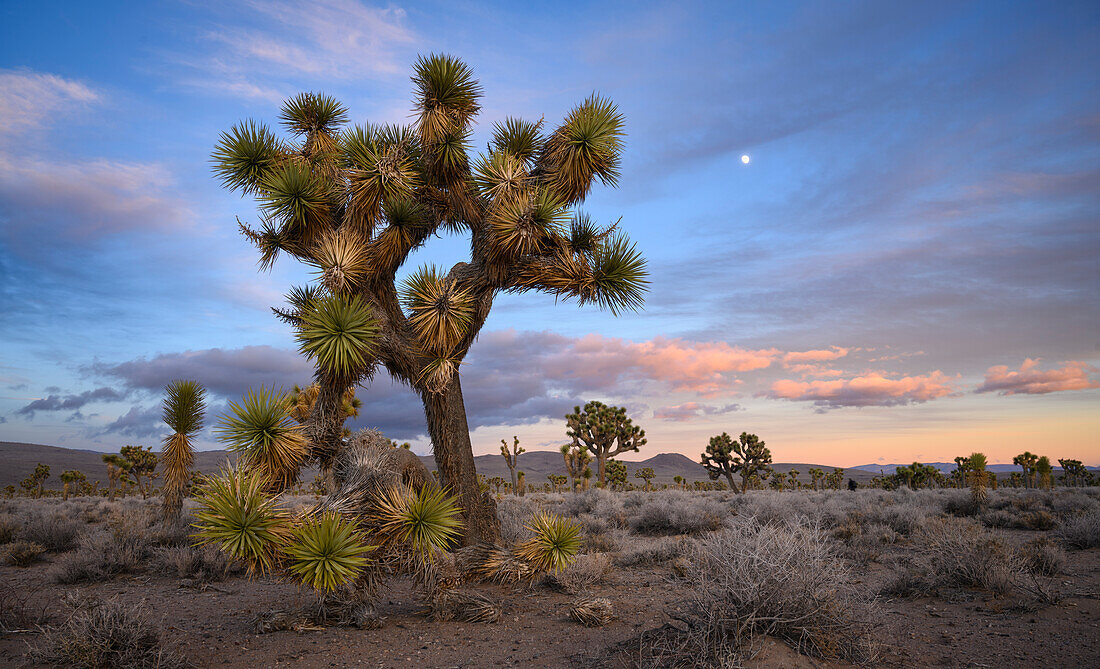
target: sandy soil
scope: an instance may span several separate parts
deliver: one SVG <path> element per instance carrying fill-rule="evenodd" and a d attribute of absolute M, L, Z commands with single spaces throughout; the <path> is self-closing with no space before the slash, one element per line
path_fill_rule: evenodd
<path fill-rule="evenodd" d="M 664 625 L 683 605 L 687 592 L 666 564 L 617 572 L 593 590 L 613 600 L 618 619 L 602 629 L 586 629 L 567 619 L 571 596 L 538 586 L 523 590 L 481 585 L 478 590 L 502 602 L 505 615 L 497 625 L 426 621 L 407 582 L 395 580 L 380 609 L 386 624 L 380 631 L 336 628 L 321 631 L 254 634 L 250 622 L 257 613 L 304 606 L 309 595 L 288 584 L 263 580 L 249 584 L 243 576 L 199 587 L 169 576 L 123 576 L 97 585 L 59 586 L 48 582 L 49 560 L 27 568 L 0 567 L 0 579 L 51 610 L 55 620 L 62 615 L 61 596 L 70 591 L 101 599 L 112 598 L 140 606 L 163 625 L 167 641 L 181 649 L 198 667 L 434 667 L 565 667 L 614 666 L 616 649 L 642 631 Z M 942 598 L 882 600 L 882 621 L 876 635 L 882 646 L 882 667 L 1041 667 L 1100 666 L 1100 549 L 1070 552 L 1066 573 L 1056 581 L 1066 597 L 1055 605 L 1037 608 L 1025 601 L 966 591 Z M 799 656 L 781 643 L 767 639 L 753 667 L 806 667 L 845 666 Z M 25 650 L 34 632 L 0 635 L 0 666 L 26 666 Z M 875 565 L 860 575 L 870 588 L 887 575 L 887 568 Z M 1011 538 L 1022 541 L 1039 533 L 1018 532 Z"/>

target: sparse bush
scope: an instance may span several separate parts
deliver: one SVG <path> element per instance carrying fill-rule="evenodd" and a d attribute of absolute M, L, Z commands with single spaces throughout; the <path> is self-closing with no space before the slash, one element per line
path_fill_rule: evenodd
<path fill-rule="evenodd" d="M 1051 539 L 1044 537 L 1040 537 L 1025 544 L 1020 551 L 1023 568 L 1029 573 L 1041 576 L 1054 577 L 1063 571 L 1066 560 L 1066 556 L 1063 550 Z"/>
<path fill-rule="evenodd" d="M 997 594 L 1005 593 L 1011 588 L 1014 579 L 1021 569 L 1018 560 L 1008 549 L 1002 539 L 971 522 L 959 519 L 945 519 L 941 521 L 926 523 L 913 539 L 917 551 L 916 564 L 931 588 L 944 587 L 975 587 Z"/>
<path fill-rule="evenodd" d="M 528 498 L 511 495 L 506 495 L 497 504 L 497 514 L 500 521 L 502 540 L 509 543 L 516 543 L 524 541 L 530 538 L 530 532 L 526 527 L 532 520 L 536 507 Z"/>
<path fill-rule="evenodd" d="M 553 589 L 570 594 L 578 594 L 583 592 L 602 581 L 612 570 L 612 561 L 607 555 L 601 554 L 580 555 L 572 566 L 558 573 L 547 575 L 544 580 L 545 584 Z"/>
<path fill-rule="evenodd" d="M 46 550 L 44 546 L 35 542 L 21 540 L 8 543 L 4 553 L 4 560 L 6 564 L 19 567 L 26 567 L 38 561 Z"/>
<path fill-rule="evenodd" d="M 84 582 L 96 582 L 108 579 L 120 573 L 134 573 L 144 569 L 152 549 L 149 539 L 132 525 L 118 525 L 109 531 L 103 530 L 84 535 L 77 549 L 59 559 L 51 575 L 56 583 L 69 584 Z"/>
<path fill-rule="evenodd" d="M 8 513 L 2 513 L 0 516 L 0 545 L 12 542 L 15 538 L 21 525 L 15 517 Z"/>
<path fill-rule="evenodd" d="M 1065 519 L 1055 535 L 1073 549 L 1082 549 L 1100 547 L 1100 512 L 1095 510 L 1086 514 Z"/>
<path fill-rule="evenodd" d="M 34 593 L 28 593 L 23 588 L 18 589 L 8 584 L 0 583 L 0 632 L 9 632 L 17 630 L 27 630 L 45 624 L 49 620 L 47 599 L 34 597 Z"/>
<path fill-rule="evenodd" d="M 875 655 L 869 634 L 874 606 L 863 590 L 850 585 L 851 576 L 823 528 L 803 518 L 786 523 L 765 525 L 750 519 L 699 540 L 690 552 L 686 578 L 692 587 L 691 609 L 700 623 L 694 627 L 696 646 L 703 655 L 724 652 L 731 640 L 735 647 L 745 648 L 757 635 L 768 635 L 785 640 L 800 652 L 823 658 L 840 658 L 858 662 L 872 661 Z"/>
<path fill-rule="evenodd" d="M 720 503 L 707 497 L 669 489 L 658 494 L 646 495 L 644 501 L 628 516 L 628 522 L 632 531 L 643 534 L 654 535 L 691 534 L 715 530 L 721 527 L 724 517 L 729 514 Z"/>
<path fill-rule="evenodd" d="M 653 541 L 633 541 L 614 558 L 615 566 L 622 567 L 655 564 L 671 560 L 684 554 L 686 547 L 686 539 L 670 537 L 663 537 Z"/>
<path fill-rule="evenodd" d="M 30 647 L 31 658 L 35 662 L 78 669 L 101 669 L 108 667 L 115 669 L 174 669 L 191 666 L 177 651 L 164 647 L 156 624 L 137 608 L 129 608 L 113 600 L 87 609 L 76 610 L 65 624 L 46 628 L 37 642 Z"/>
<path fill-rule="evenodd" d="M 197 546 L 186 545 L 162 547 L 154 550 L 154 563 L 170 574 L 183 578 L 197 579 L 203 581 L 216 581 L 223 580 L 230 575 L 242 571 L 241 565 L 235 562 L 225 553 L 211 546 Z"/>
<path fill-rule="evenodd" d="M 79 535 L 83 528 L 82 523 L 74 518 L 55 512 L 51 513 L 33 513 L 24 521 L 18 535 L 19 539 L 39 544 L 49 551 L 62 552 L 70 550 L 75 547 Z"/>
<path fill-rule="evenodd" d="M 578 517 L 585 514 L 604 519 L 610 527 L 627 528 L 627 522 L 623 501 L 634 496 L 615 493 L 607 489 L 595 488 L 589 490 L 566 496 L 563 502 L 562 512 L 573 517 Z"/>
<path fill-rule="evenodd" d="M 1023 514 L 1020 519 L 1019 523 L 1024 529 L 1044 531 L 1050 530 L 1055 527 L 1054 519 L 1050 512 L 1043 510 L 1035 510 Z"/>
<path fill-rule="evenodd" d="M 624 543 L 628 541 L 625 536 L 625 533 L 621 530 L 613 530 L 600 534 L 585 534 L 582 543 L 582 553 L 614 553 L 620 551 Z"/>

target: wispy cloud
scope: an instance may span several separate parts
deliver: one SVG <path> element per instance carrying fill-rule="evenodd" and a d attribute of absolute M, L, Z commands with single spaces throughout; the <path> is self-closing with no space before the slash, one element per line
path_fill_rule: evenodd
<path fill-rule="evenodd" d="M 17 410 L 15 413 L 32 419 L 36 412 L 45 412 L 67 410 L 77 410 L 90 403 L 97 402 L 115 402 L 123 400 L 129 392 L 120 391 L 110 387 L 101 387 L 96 389 L 75 394 L 64 395 L 52 394 L 46 397 L 34 400 Z"/>
<path fill-rule="evenodd" d="M 952 380 L 938 370 L 925 375 L 892 377 L 876 372 L 844 379 L 811 381 L 807 382 L 784 379 L 775 381 L 769 390 L 761 392 L 759 396 L 796 401 L 812 401 L 819 411 L 844 407 L 895 406 L 925 402 L 952 394 L 956 391 Z"/>
<path fill-rule="evenodd" d="M 686 422 L 701 416 L 715 416 L 722 415 L 740 410 L 742 405 L 736 403 L 719 406 L 702 404 L 697 402 L 688 402 L 678 405 L 659 407 L 653 411 L 653 418 L 657 420 L 675 422 Z"/>
<path fill-rule="evenodd" d="M 1002 395 L 1027 394 L 1045 394 L 1054 392 L 1100 388 L 1100 380 L 1089 375 L 1099 372 L 1097 368 L 1080 361 L 1068 361 L 1060 368 L 1045 370 L 1039 369 L 1039 359 L 1028 358 L 1023 362 L 1018 370 L 1011 370 L 1005 365 L 991 367 L 986 373 L 984 382 L 974 392 L 981 393 L 996 392 Z"/>
<path fill-rule="evenodd" d="M 83 83 L 52 74 L 23 70 L 0 70 L 0 134 L 21 132 L 46 126 L 55 116 L 99 100 L 101 96 Z"/>

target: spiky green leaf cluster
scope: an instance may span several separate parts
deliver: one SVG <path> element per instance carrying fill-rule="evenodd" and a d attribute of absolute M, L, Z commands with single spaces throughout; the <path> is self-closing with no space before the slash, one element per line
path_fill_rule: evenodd
<path fill-rule="evenodd" d="M 312 309 L 301 314 L 301 326 L 296 334 L 301 352 L 316 360 L 321 368 L 343 377 L 351 377 L 364 370 L 374 354 L 378 325 L 366 304 L 357 295 L 349 298 L 336 295 L 331 295 L 314 301 Z"/>
<path fill-rule="evenodd" d="M 280 117 L 281 123 L 291 132 L 298 135 L 310 133 L 334 133 L 342 125 L 348 121 L 347 109 L 333 97 L 319 93 L 302 93 L 284 102 Z"/>
<path fill-rule="evenodd" d="M 570 519 L 544 512 L 535 516 L 527 527 L 534 535 L 531 539 L 521 544 L 516 554 L 539 571 L 556 572 L 566 568 L 573 564 L 581 544 L 580 533 L 581 527 Z"/>
<path fill-rule="evenodd" d="M 317 236 L 326 228 L 330 215 L 330 197 L 324 182 L 304 161 L 287 161 L 266 172 L 261 182 L 259 194 L 260 208 L 269 217 L 284 223 L 286 227 L 307 239 Z"/>
<path fill-rule="evenodd" d="M 223 186 L 232 190 L 240 189 L 244 194 L 257 193 L 265 176 L 285 155 L 285 149 L 276 137 L 267 127 L 249 120 L 240 124 L 234 125 L 229 132 L 222 133 L 212 155 L 215 175 L 221 179 Z"/>
<path fill-rule="evenodd" d="M 422 267 L 405 281 L 400 290 L 402 302 L 409 314 L 409 320 L 424 348 L 433 353 L 445 355 L 466 335 L 473 315 L 473 302 L 468 292 L 457 287 L 434 264 Z"/>
<path fill-rule="evenodd" d="M 422 554 L 430 555 L 435 552 L 449 548 L 457 538 L 462 528 L 461 511 L 455 499 L 440 488 L 433 486 L 424 486 L 418 492 L 401 485 L 383 490 L 376 494 L 374 511 L 372 520 L 376 524 L 378 536 L 387 544 L 402 544 Z"/>
<path fill-rule="evenodd" d="M 218 438 L 227 444 L 229 449 L 240 453 L 242 464 L 266 479 L 270 487 L 281 489 L 296 480 L 300 468 L 307 456 L 307 444 L 300 427 L 289 415 L 289 401 L 285 392 L 265 388 L 255 391 L 250 388 L 241 404 L 230 401 L 230 413 L 223 416 L 214 430 Z"/>
<path fill-rule="evenodd" d="M 203 415 L 205 408 L 205 390 L 198 382 L 191 380 L 176 380 L 169 383 L 165 390 L 166 395 L 163 405 L 163 420 L 175 434 L 193 435 L 202 429 Z"/>
<path fill-rule="evenodd" d="M 364 538 L 353 522 L 333 513 L 327 513 L 306 519 L 292 530 L 283 550 L 288 558 L 287 568 L 304 584 L 324 593 L 354 582 L 368 562 L 367 554 L 377 547 L 367 545 Z"/>
<path fill-rule="evenodd" d="M 276 553 L 284 538 L 286 518 L 275 508 L 276 499 L 265 493 L 266 479 L 257 472 L 250 472 L 238 467 L 225 466 L 219 476 L 207 478 L 195 497 L 198 507 L 194 512 L 196 536 L 200 544 L 214 544 L 233 557 L 244 561 L 251 570 L 263 573 L 270 572 L 275 563 Z"/>

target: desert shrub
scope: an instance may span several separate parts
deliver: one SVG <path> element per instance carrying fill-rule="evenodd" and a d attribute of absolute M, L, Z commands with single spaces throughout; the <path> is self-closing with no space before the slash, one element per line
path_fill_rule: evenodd
<path fill-rule="evenodd" d="M 908 536 L 924 523 L 930 514 L 929 510 L 905 498 L 916 493 L 902 494 L 903 501 L 892 504 L 888 504 L 870 508 L 868 514 L 868 522 L 873 522 L 885 525 L 899 534 Z"/>
<path fill-rule="evenodd" d="M 237 563 L 226 553 L 212 546 L 204 546 L 183 545 L 156 548 L 153 553 L 153 563 L 168 573 L 179 577 L 210 581 L 222 580 L 231 575 L 242 571 L 241 565 Z"/>
<path fill-rule="evenodd" d="M 1053 529 L 1055 526 L 1055 522 L 1051 513 L 1047 510 L 1039 509 L 1022 514 L 1019 521 L 1019 526 L 1024 529 L 1044 531 Z"/>
<path fill-rule="evenodd" d="M 686 542 L 683 538 L 663 537 L 658 539 L 649 541 L 633 540 L 614 557 L 614 565 L 621 567 L 655 564 L 671 560 L 684 554 L 686 547 Z"/>
<path fill-rule="evenodd" d="M 567 516 L 579 517 L 584 514 L 603 519 L 609 527 L 627 528 L 627 520 L 625 512 L 625 500 L 633 501 L 637 496 L 628 494 L 616 493 L 606 489 L 593 488 L 589 490 L 564 496 L 564 500 L 561 507 L 561 512 Z"/>
<path fill-rule="evenodd" d="M 103 581 L 121 573 L 135 573 L 144 569 L 153 548 L 148 538 L 131 527 L 123 525 L 107 530 L 101 530 L 83 535 L 77 549 L 59 559 L 51 575 L 55 582 L 65 584 Z"/>
<path fill-rule="evenodd" d="M 1001 528 L 1009 528 L 1014 526 L 1017 521 L 1017 517 L 1015 513 L 1002 507 L 1001 509 L 990 509 L 981 514 L 980 520 L 982 524 L 988 527 Z"/>
<path fill-rule="evenodd" d="M 609 556 L 602 554 L 584 554 L 579 556 L 572 566 L 558 573 L 545 576 L 544 583 L 550 588 L 570 594 L 578 594 L 584 592 L 593 586 L 601 582 L 612 570 L 612 561 Z"/>
<path fill-rule="evenodd" d="M 1055 535 L 1068 546 L 1075 549 L 1082 549 L 1100 547 L 1100 511 L 1094 511 L 1078 516 L 1066 518 Z"/>
<path fill-rule="evenodd" d="M 645 495 L 645 499 L 633 509 L 629 511 L 628 522 L 632 531 L 642 534 L 655 535 L 692 534 L 719 529 L 727 513 L 725 507 L 717 501 L 705 497 L 676 490 L 671 490 Z"/>
<path fill-rule="evenodd" d="M 951 490 L 945 497 L 943 508 L 944 513 L 959 517 L 966 517 L 973 516 L 979 513 L 981 509 L 975 502 L 973 496 L 970 492 L 961 490 Z"/>
<path fill-rule="evenodd" d="M 691 587 L 690 608 L 698 623 L 693 628 L 698 648 L 705 654 L 726 649 L 731 638 L 735 647 L 745 648 L 760 634 L 784 639 L 801 653 L 827 658 L 840 658 L 860 662 L 872 661 L 875 653 L 869 636 L 874 605 L 863 589 L 850 585 L 851 576 L 823 527 L 802 517 L 782 524 L 762 524 L 754 520 L 733 524 L 728 528 L 698 540 L 689 552 L 685 577 Z"/>
<path fill-rule="evenodd" d="M 87 609 L 76 610 L 64 624 L 45 628 L 38 641 L 30 647 L 30 656 L 34 662 L 78 669 L 144 669 L 149 668 L 172 669 L 191 666 L 178 652 L 164 647 L 156 624 L 137 608 L 129 608 L 113 600 Z"/>
<path fill-rule="evenodd" d="M 9 543 L 14 540 L 20 527 L 18 520 L 11 513 L 2 513 L 0 516 L 0 545 Z"/>
<path fill-rule="evenodd" d="M 10 565 L 20 567 L 26 567 L 36 562 L 40 559 L 42 554 L 46 552 L 46 548 L 40 544 L 34 542 L 22 540 L 12 542 L 8 543 L 4 551 L 4 562 Z"/>
<path fill-rule="evenodd" d="M 1060 517 L 1073 516 L 1083 514 L 1097 510 L 1100 505 L 1097 500 L 1082 492 L 1061 491 L 1054 496 L 1051 502 L 1051 511 Z"/>
<path fill-rule="evenodd" d="M 0 632 L 9 632 L 17 630 L 27 630 L 47 623 L 49 619 L 48 610 L 48 599 L 35 596 L 38 592 L 28 592 L 23 588 L 18 589 L 8 584 L 0 583 Z"/>
<path fill-rule="evenodd" d="M 614 530 L 599 534 L 583 534 L 581 553 L 614 553 L 622 550 L 623 545 L 628 542 L 628 539 L 622 530 Z"/>
<path fill-rule="evenodd" d="M 924 524 L 912 540 L 917 554 L 917 567 L 931 588 L 946 587 L 975 587 L 997 594 L 1008 592 L 1021 568 L 1018 561 L 1001 538 L 971 522 L 960 519 L 950 518 Z"/>
<path fill-rule="evenodd" d="M 1024 570 L 1031 574 L 1042 576 L 1053 577 L 1062 572 L 1066 561 L 1066 556 L 1063 550 L 1051 539 L 1044 537 L 1040 537 L 1025 544 L 1020 551 L 1022 566 Z"/>
<path fill-rule="evenodd" d="M 535 512 L 535 505 L 526 498 L 512 495 L 507 495 L 497 503 L 497 514 L 500 521 L 502 539 L 506 542 L 513 543 L 525 541 L 530 537 L 530 531 L 526 529 L 526 525 L 530 523 Z"/>
<path fill-rule="evenodd" d="M 70 550 L 76 545 L 78 537 L 83 528 L 83 524 L 75 518 L 55 512 L 51 513 L 33 513 L 26 517 L 18 534 L 19 539 L 39 544 L 49 551 L 62 552 Z"/>

